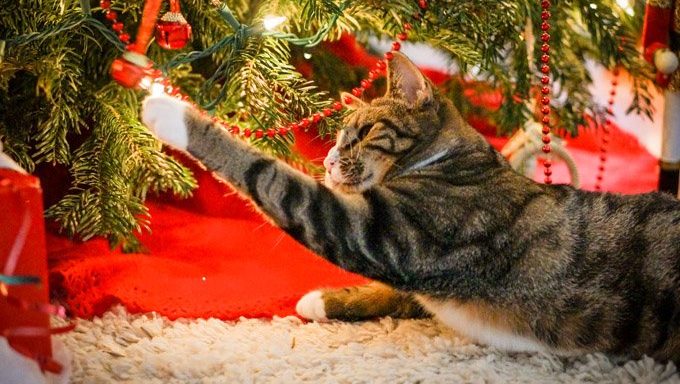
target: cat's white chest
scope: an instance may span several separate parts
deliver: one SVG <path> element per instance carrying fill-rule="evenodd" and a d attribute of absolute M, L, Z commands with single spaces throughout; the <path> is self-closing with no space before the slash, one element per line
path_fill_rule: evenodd
<path fill-rule="evenodd" d="M 416 295 L 417 300 L 442 323 L 452 328 L 460 334 L 476 342 L 495 347 L 504 350 L 518 352 L 536 352 L 547 351 L 548 348 L 536 340 L 515 334 L 508 330 L 495 326 L 477 313 L 462 308 L 458 303 L 435 300 L 420 295 Z"/>

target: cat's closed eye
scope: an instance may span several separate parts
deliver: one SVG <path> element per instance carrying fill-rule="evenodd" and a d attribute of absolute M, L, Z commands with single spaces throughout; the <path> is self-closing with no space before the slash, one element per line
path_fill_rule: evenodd
<path fill-rule="evenodd" d="M 366 124 L 361 127 L 358 131 L 357 136 L 359 140 L 363 140 L 368 134 L 373 127 L 373 126 L 372 122 L 371 124 Z"/>

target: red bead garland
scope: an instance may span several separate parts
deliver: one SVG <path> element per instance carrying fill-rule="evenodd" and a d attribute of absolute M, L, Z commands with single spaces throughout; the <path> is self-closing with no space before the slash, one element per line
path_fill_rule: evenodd
<path fill-rule="evenodd" d="M 613 106 L 615 102 L 614 98 L 617 92 L 616 90 L 618 83 L 618 78 L 620 71 L 617 66 L 612 72 L 613 76 L 611 83 L 610 96 L 608 100 L 608 106 L 606 111 L 607 115 L 605 123 L 602 127 L 602 134 L 600 148 L 600 154 L 598 170 L 596 176 L 596 181 L 594 189 L 597 191 L 602 191 L 602 181 L 606 169 L 605 167 L 607 159 L 608 145 L 610 141 L 610 137 L 612 124 L 612 120 L 614 116 L 613 110 Z"/>
<path fill-rule="evenodd" d="M 401 42 L 408 40 L 408 32 L 412 30 L 412 25 L 406 21 L 403 26 L 403 30 L 396 35 L 397 40 L 392 43 L 392 50 L 384 53 L 384 60 L 377 61 L 373 69 L 368 72 L 368 78 L 361 81 L 359 87 L 353 89 L 351 93 L 360 98 L 367 89 L 371 88 L 373 80 L 380 76 L 387 68 L 387 62 L 394 58 L 393 52 L 401 50 Z M 266 130 L 266 137 L 274 138 L 277 134 L 284 137 L 298 127 L 307 130 L 310 125 L 319 123 L 324 119 L 343 110 L 342 102 L 335 101 L 332 106 L 303 119 L 296 123 L 294 122 L 286 126 L 275 129 L 271 128 Z M 112 28 L 126 45 L 130 40 L 130 35 L 124 32 L 124 24 L 117 20 L 118 14 L 111 9 L 111 0 L 100 0 L 100 7 L 104 10 L 106 18 L 112 22 Z M 249 129 L 242 129 L 237 125 L 228 123 L 216 117 L 212 117 L 212 120 L 220 124 L 233 134 L 249 138 L 254 135 L 258 139 L 265 138 L 265 131 L 261 129 L 253 131 Z M 161 77 L 158 71 L 154 71 L 155 75 L 152 81 L 163 85 L 163 89 L 167 94 L 185 101 L 189 101 L 189 97 L 181 93 L 180 89 L 171 85 L 169 79 Z M 156 16 L 158 12 L 154 12 L 161 0 L 147 0 L 144 15 Z M 415 20 L 420 20 L 422 14 L 427 8 L 427 2 L 423 0 L 418 1 L 421 12 L 413 15 Z M 140 33 L 143 38 L 150 34 L 149 24 L 148 20 L 143 20 L 144 28 L 140 28 Z M 127 50 L 139 51 L 141 49 L 130 43 Z M 345 97 L 344 103 L 349 105 L 354 101 L 351 97 Z M 201 110 L 202 114 L 207 116 L 207 112 Z"/>
<path fill-rule="evenodd" d="M 549 53 L 550 49 L 549 40 L 550 42 L 550 35 L 547 31 L 551 28 L 550 23 L 550 19 L 551 15 L 550 10 L 551 5 L 550 1 L 542 0 L 541 3 L 542 10 L 541 15 L 543 21 L 541 25 L 542 32 L 540 38 L 543 43 L 541 47 L 543 54 L 540 58 L 540 70 L 542 73 L 540 81 L 543 86 L 541 89 L 542 96 L 540 100 L 542 105 L 541 112 L 543 116 L 541 120 L 543 124 L 542 133 L 542 141 L 544 144 L 542 148 L 543 153 L 547 155 L 552 152 L 550 134 L 551 130 L 550 123 L 550 116 L 551 110 L 549 106 L 550 102 L 551 83 L 549 75 L 550 69 L 549 63 L 550 59 Z M 544 180 L 545 184 L 552 184 L 552 172 L 551 168 L 552 164 L 550 157 L 544 161 Z"/>
<path fill-rule="evenodd" d="M 112 28 L 117 34 L 120 41 L 126 44 L 130 44 L 130 35 L 123 31 L 124 27 L 123 23 L 118 20 L 118 13 L 111 9 L 111 0 L 100 0 L 100 6 L 104 13 L 106 19 L 112 23 Z"/>

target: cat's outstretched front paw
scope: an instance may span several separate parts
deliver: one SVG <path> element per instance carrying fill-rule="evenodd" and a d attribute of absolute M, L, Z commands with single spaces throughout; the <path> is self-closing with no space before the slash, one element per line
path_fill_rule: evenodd
<path fill-rule="evenodd" d="M 322 295 L 323 292 L 319 290 L 315 290 L 304 295 L 298 302 L 296 306 L 296 312 L 303 318 L 316 321 L 326 321 L 328 320 L 325 309 L 325 304 Z"/>
<path fill-rule="evenodd" d="M 188 132 L 187 125 L 185 121 L 185 113 L 189 105 L 181 100 L 168 96 L 149 96 L 144 101 L 142 107 L 142 121 L 154 134 L 160 140 L 174 147 L 182 150 L 186 150 L 188 146 Z"/>

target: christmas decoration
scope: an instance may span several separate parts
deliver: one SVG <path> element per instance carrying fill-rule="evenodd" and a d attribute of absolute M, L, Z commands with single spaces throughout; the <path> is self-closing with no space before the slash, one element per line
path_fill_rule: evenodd
<path fill-rule="evenodd" d="M 549 0 L 539 0 L 542 8 L 541 15 L 542 22 L 541 27 L 542 32 L 540 38 L 542 42 L 541 49 L 542 54 L 540 59 L 541 85 L 541 109 L 543 126 L 542 131 L 543 136 L 542 139 L 543 144 L 542 149 L 543 153 L 548 154 L 552 151 L 551 140 L 550 114 L 551 110 L 550 105 L 550 95 L 551 91 L 550 82 L 550 67 L 549 63 L 550 59 L 550 35 L 549 31 L 551 27 L 550 21 L 551 13 L 551 4 Z M 548 157 L 544 162 L 544 182 L 547 184 L 552 184 L 551 171 L 552 161 Z"/>
<path fill-rule="evenodd" d="M 73 325 L 57 329 L 50 329 L 49 315 L 65 316 L 65 310 L 61 307 L 50 305 L 48 300 L 47 267 L 41 193 L 38 179 L 32 176 L 0 167 L 0 245 L 0 329 L 0 333 L 15 351 L 36 361 L 42 370 L 57 373 L 61 372 L 61 365 L 52 359 L 50 335 L 71 330 Z"/>
<path fill-rule="evenodd" d="M 507 158 L 514 169 L 528 177 L 533 178 L 538 158 L 542 158 L 544 165 L 544 177 L 552 176 L 552 163 L 553 158 L 566 162 L 570 177 L 570 184 L 577 188 L 580 186 L 580 177 L 578 169 L 573 158 L 566 149 L 566 143 L 562 140 L 549 132 L 546 134 L 544 129 L 545 125 L 534 121 L 526 122 L 524 129 L 518 131 L 513 135 L 505 146 L 501 149 L 501 153 Z M 547 153 L 545 150 L 546 141 L 551 142 L 551 149 Z M 551 170 L 550 174 L 546 175 L 545 170 Z M 552 156 L 549 159 L 545 157 L 548 153 Z M 546 140 L 546 136 L 550 139 Z"/>
<path fill-rule="evenodd" d="M 180 10 L 179 0 L 169 0 L 170 4 L 170 11 L 165 13 L 158 22 L 156 26 L 156 42 L 163 48 L 172 50 L 184 48 L 190 39 L 191 41 L 192 31 L 191 27 L 187 22 Z"/>
<path fill-rule="evenodd" d="M 610 96 L 608 100 L 607 117 L 605 123 L 602 127 L 602 133 L 600 151 L 600 160 L 596 177 L 596 183 L 594 188 L 597 192 L 602 190 L 602 181 L 604 177 L 605 168 L 612 126 L 612 120 L 614 116 L 613 108 L 615 101 L 614 97 L 616 96 L 616 89 L 618 85 L 618 78 L 620 71 L 617 67 L 612 72 L 614 77 L 611 82 Z"/>
<path fill-rule="evenodd" d="M 674 0 L 648 0 L 646 5 L 642 39 L 645 59 L 656 67 L 657 71 L 656 79 L 658 84 L 664 87 L 664 97 L 665 101 L 662 140 L 662 150 L 660 162 L 659 190 L 669 192 L 675 195 L 679 194 L 680 160 L 680 73 L 677 69 L 678 65 L 677 50 L 680 43 L 678 36 L 680 32 L 680 18 L 678 14 L 680 10 L 680 4 Z"/>
<path fill-rule="evenodd" d="M 393 36 L 392 51 L 402 50 L 406 41 L 420 41 L 440 48 L 460 68 L 459 76 L 472 76 L 500 90 L 505 103 L 490 115 L 503 133 L 513 132 L 534 116 L 529 101 L 543 85 L 529 64 L 524 26 L 528 19 L 535 31 L 542 31 L 542 3 L 515 0 L 451 1 L 431 2 L 410 0 L 366 1 L 234 2 L 208 3 L 204 1 L 186 0 L 182 3 L 182 16 L 196 28 L 191 51 L 169 52 L 149 43 L 162 4 L 161 0 L 145 1 L 140 22 L 140 1 L 105 0 L 91 10 L 89 1 L 18 0 L 0 10 L 0 41 L 6 42 L 0 75 L 0 136 L 6 145 L 6 153 L 31 172 L 37 163 L 43 168 L 55 167 L 68 172 L 67 190 L 55 192 L 46 213 L 68 234 L 85 240 L 97 235 L 106 236 L 112 244 L 134 249 L 138 244 L 133 232 L 149 227 L 149 215 L 143 204 L 148 192 L 167 190 L 186 196 L 196 185 L 189 171 L 164 153 L 138 122 L 138 112 L 143 88 L 187 97 L 211 115 L 222 117 L 229 130 L 262 149 L 312 172 L 316 165 L 295 153 L 295 133 L 309 131 L 328 138 L 339 128 L 344 113 L 335 113 L 333 96 L 344 90 L 370 98 L 383 85 L 380 75 L 391 55 L 389 51 L 372 68 L 355 73 L 353 79 L 343 79 L 350 66 L 340 62 L 321 64 L 327 42 L 354 31 L 363 43 L 368 35 Z M 632 111 L 649 112 L 645 68 L 635 49 L 635 28 L 642 14 L 636 7 L 633 17 L 614 0 L 594 0 L 583 4 L 556 2 L 551 4 L 550 35 L 550 79 L 560 79 L 549 100 L 555 130 L 577 134 L 577 127 L 598 109 L 588 91 L 589 78 L 584 66 L 586 56 L 611 68 L 621 36 L 626 36 L 620 66 L 634 78 Z M 310 78 L 303 77 L 291 64 L 291 57 L 306 57 Z M 132 89 L 109 85 L 109 70 L 114 78 Z M 139 22 L 137 34 L 124 30 Z M 333 85 L 327 89 L 316 88 L 315 83 Z M 135 54 L 147 56 L 152 68 Z"/>

